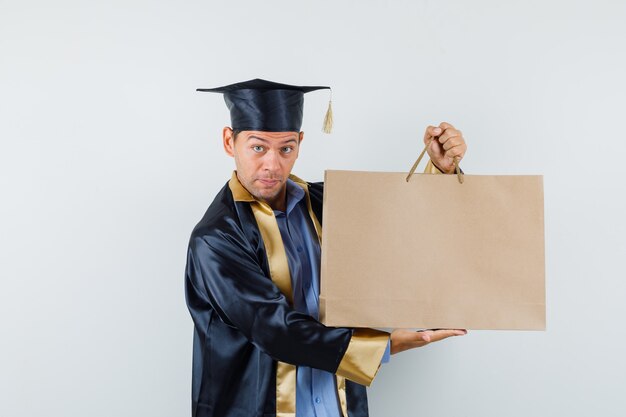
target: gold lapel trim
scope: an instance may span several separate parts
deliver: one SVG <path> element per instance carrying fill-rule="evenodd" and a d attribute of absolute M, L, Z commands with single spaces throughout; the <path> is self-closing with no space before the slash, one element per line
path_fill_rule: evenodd
<path fill-rule="evenodd" d="M 296 417 L 296 380 L 297 370 L 295 365 L 277 361 L 276 370 L 276 417 Z"/>
<path fill-rule="evenodd" d="M 245 189 L 238 179 L 236 171 L 233 171 L 231 178 L 228 184 L 233 196 L 234 201 L 239 202 L 252 202 L 256 201 L 254 197 L 249 193 L 247 189 Z"/>
<path fill-rule="evenodd" d="M 346 379 L 339 375 L 335 375 L 337 383 L 337 391 L 343 417 L 348 417 L 347 407 L 346 388 Z"/>
<path fill-rule="evenodd" d="M 265 202 L 253 201 L 250 205 L 260 231 L 265 247 L 271 278 L 288 300 L 290 304 L 293 304 L 293 298 L 291 280 L 287 257 L 278 225 L 272 209 Z"/>

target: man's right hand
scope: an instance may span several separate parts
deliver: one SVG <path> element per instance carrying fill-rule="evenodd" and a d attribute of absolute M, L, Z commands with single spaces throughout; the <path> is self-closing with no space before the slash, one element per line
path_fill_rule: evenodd
<path fill-rule="evenodd" d="M 453 336 L 461 336 L 467 334 L 467 330 L 459 329 L 446 329 L 430 330 L 416 331 L 400 329 L 396 329 L 391 334 L 391 343 L 390 352 L 392 355 L 403 351 L 424 346 Z"/>

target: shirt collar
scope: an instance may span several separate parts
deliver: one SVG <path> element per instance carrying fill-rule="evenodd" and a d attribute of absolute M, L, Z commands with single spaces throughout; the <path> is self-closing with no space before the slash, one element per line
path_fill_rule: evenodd
<path fill-rule="evenodd" d="M 286 185 L 287 201 L 286 211 L 286 215 L 289 215 L 293 209 L 305 196 L 305 192 L 303 188 L 298 185 L 293 181 L 291 179 L 287 179 Z"/>
<path fill-rule="evenodd" d="M 308 187 L 306 182 L 292 174 L 288 177 L 286 185 L 287 189 L 287 207 L 286 214 L 289 214 L 294 207 L 302 200 L 308 191 Z M 231 178 L 228 185 L 233 195 L 234 201 L 243 202 L 253 202 L 257 200 L 247 191 L 239 181 L 237 177 L 236 171 L 233 171 Z M 266 204 L 267 210 L 272 210 Z"/>

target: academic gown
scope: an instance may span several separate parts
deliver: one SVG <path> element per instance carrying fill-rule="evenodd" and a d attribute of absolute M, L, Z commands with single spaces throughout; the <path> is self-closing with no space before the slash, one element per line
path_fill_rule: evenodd
<path fill-rule="evenodd" d="M 307 366 L 338 374 L 338 395 L 344 415 L 351 417 L 366 417 L 368 413 L 365 385 L 369 385 L 376 374 L 388 340 L 388 333 L 367 329 L 330 328 L 323 325 L 308 315 L 295 311 L 290 304 L 290 286 L 282 292 L 277 281 L 282 242 L 271 208 L 255 200 L 239 182 L 236 173 L 218 194 L 192 233 L 189 244 L 186 274 L 186 299 L 194 324 L 192 394 L 192 417 L 228 417 L 295 416 L 295 372 L 290 386 L 280 366 Z M 290 177 L 306 190 L 310 215 L 321 227 L 323 184 L 307 183 L 294 176 Z M 292 402 L 291 406 L 282 406 L 285 401 Z"/>

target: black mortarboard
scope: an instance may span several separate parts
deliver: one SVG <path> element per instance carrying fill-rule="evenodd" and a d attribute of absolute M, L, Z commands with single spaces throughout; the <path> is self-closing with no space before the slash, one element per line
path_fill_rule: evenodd
<path fill-rule="evenodd" d="M 275 132 L 290 131 L 300 131 L 303 117 L 304 93 L 322 89 L 331 89 L 326 86 L 296 86 L 272 82 L 260 79 L 256 79 L 220 87 L 208 89 L 198 89 L 196 91 L 222 93 L 231 115 L 231 127 L 235 130 L 251 130 Z M 332 117 L 331 102 L 324 122 L 324 132 L 329 133 L 332 127 Z"/>

